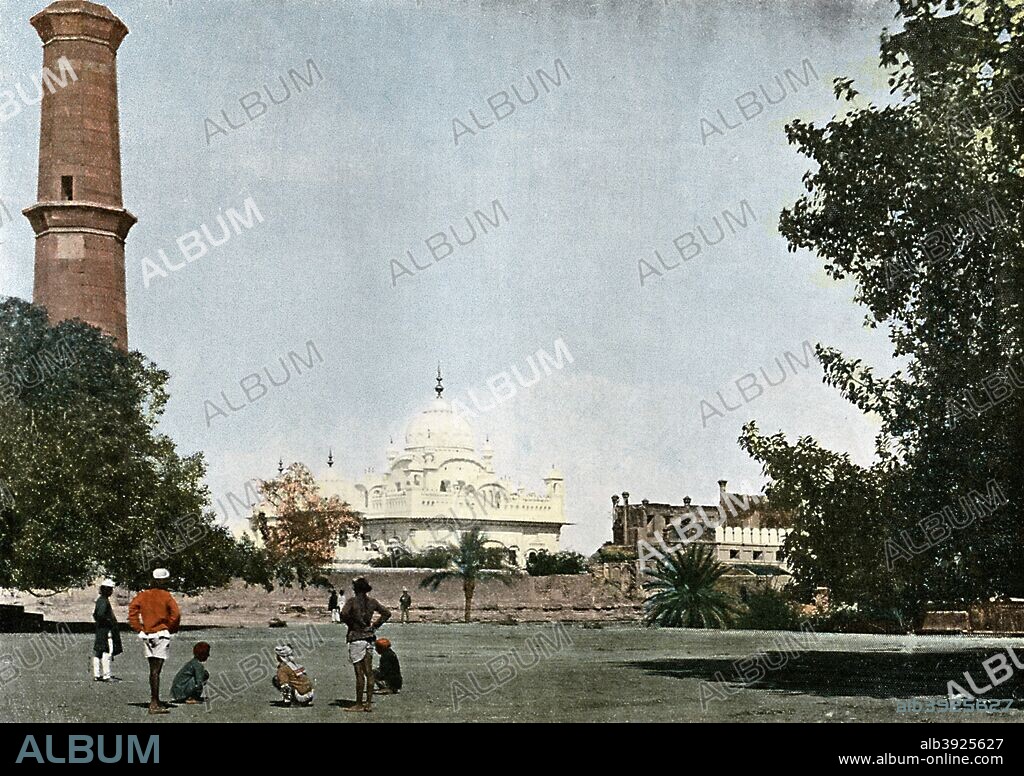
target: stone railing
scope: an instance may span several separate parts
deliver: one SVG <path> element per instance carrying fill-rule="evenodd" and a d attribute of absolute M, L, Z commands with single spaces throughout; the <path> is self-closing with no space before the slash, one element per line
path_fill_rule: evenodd
<path fill-rule="evenodd" d="M 790 530 L 786 529 L 737 527 L 720 527 L 715 530 L 715 544 L 727 544 L 761 546 L 782 546 Z"/>

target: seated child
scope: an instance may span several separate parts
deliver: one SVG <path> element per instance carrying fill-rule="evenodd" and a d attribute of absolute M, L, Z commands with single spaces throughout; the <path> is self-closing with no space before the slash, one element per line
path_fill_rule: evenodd
<path fill-rule="evenodd" d="M 274 687 L 281 691 L 283 700 L 286 705 L 296 704 L 305 706 L 312 705 L 314 698 L 314 690 L 312 682 L 306 674 L 305 668 L 295 662 L 293 648 L 288 644 L 275 647 L 278 664 L 277 675 L 271 680 Z"/>
<path fill-rule="evenodd" d="M 203 665 L 210 656 L 210 645 L 205 642 L 198 642 L 193 649 L 193 659 L 180 669 L 174 678 L 171 690 L 171 697 L 177 703 L 197 704 L 205 698 L 205 684 L 209 679 L 209 674 Z"/>
<path fill-rule="evenodd" d="M 379 693 L 386 694 L 396 694 L 400 692 L 403 683 L 399 661 L 396 653 L 392 650 L 390 641 L 385 638 L 375 640 L 375 648 L 380 657 L 379 668 L 374 670 L 374 683 Z"/>

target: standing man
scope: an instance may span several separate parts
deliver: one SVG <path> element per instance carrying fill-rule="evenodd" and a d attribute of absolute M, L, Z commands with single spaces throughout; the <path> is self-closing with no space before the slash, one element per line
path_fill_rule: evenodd
<path fill-rule="evenodd" d="M 129 606 L 129 623 L 133 630 L 139 633 L 149 665 L 149 680 L 151 695 L 149 714 L 166 714 L 168 704 L 162 703 L 159 698 L 160 676 L 164 662 L 167 658 L 172 634 L 178 631 L 180 623 L 180 610 L 175 600 L 166 589 L 170 575 L 168 569 L 158 568 L 153 571 L 153 585 L 135 596 Z"/>
<path fill-rule="evenodd" d="M 346 639 L 350 660 L 354 667 L 356 679 L 356 705 L 344 708 L 346 712 L 372 711 L 373 679 L 373 655 L 376 630 L 391 618 L 391 612 L 376 600 L 367 595 L 373 589 L 365 577 L 358 577 L 353 582 L 354 596 L 347 601 L 341 612 L 341 619 L 348 627 Z M 373 616 L 376 612 L 379 616 L 377 623 L 373 624 Z"/>
<path fill-rule="evenodd" d="M 328 608 L 330 615 L 331 621 L 335 623 L 340 623 L 340 610 L 337 592 L 332 587 L 330 594 L 328 604 Z"/>
<path fill-rule="evenodd" d="M 409 611 L 411 607 L 412 600 L 407 587 L 403 587 L 403 591 L 399 600 L 401 616 L 401 623 L 405 624 L 409 622 Z"/>
<path fill-rule="evenodd" d="M 109 600 L 115 586 L 114 580 L 106 578 L 100 584 L 93 615 L 95 626 L 93 669 L 94 681 L 110 682 L 121 681 L 112 676 L 112 658 L 123 651 L 118 623 Z"/>

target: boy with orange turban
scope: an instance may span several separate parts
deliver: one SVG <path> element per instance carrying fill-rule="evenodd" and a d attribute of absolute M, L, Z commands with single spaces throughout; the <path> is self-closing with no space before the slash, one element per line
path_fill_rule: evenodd
<path fill-rule="evenodd" d="M 385 638 L 375 640 L 375 648 L 380 657 L 379 668 L 373 671 L 374 682 L 378 691 L 383 694 L 396 694 L 400 692 L 403 682 L 399 660 L 392 648 L 389 640 Z"/>

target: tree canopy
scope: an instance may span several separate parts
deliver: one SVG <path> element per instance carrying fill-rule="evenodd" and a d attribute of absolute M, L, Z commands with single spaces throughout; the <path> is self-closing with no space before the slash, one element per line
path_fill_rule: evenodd
<path fill-rule="evenodd" d="M 214 517 L 204 481 L 205 465 L 201 454 L 181 456 L 170 439 L 156 430 L 165 405 L 167 375 L 141 354 L 121 352 L 101 331 L 78 320 L 50 326 L 45 310 L 19 299 L 0 299 L 0 478 L 4 494 L 0 501 L 0 587 L 42 591 L 86 586 L 102 573 L 131 588 L 145 586 L 155 565 L 168 567 L 173 588 L 187 593 L 227 583 L 242 566 L 245 550 Z"/>
<path fill-rule="evenodd" d="M 839 112 L 823 126 L 795 119 L 786 128 L 788 140 L 815 165 L 803 178 L 807 193 L 781 214 L 780 228 L 791 249 L 814 251 L 831 278 L 855 280 L 855 301 L 866 308 L 865 326 L 886 330 L 901 368 L 888 376 L 824 343 L 816 347 L 826 381 L 863 412 L 880 420 L 875 462 L 866 468 L 806 437 L 791 443 L 783 434 L 763 435 L 752 422 L 745 427 L 739 443 L 764 465 L 772 506 L 794 511 L 794 528 L 785 549 L 802 583 L 828 585 L 838 601 L 916 610 L 926 601 L 966 600 L 1021 592 L 1024 547 L 1019 497 L 1024 456 L 1024 373 L 1021 308 L 1024 268 L 1020 210 L 1024 115 L 1024 9 L 1021 4 L 980 0 L 940 3 L 898 0 L 898 33 L 882 32 L 879 64 L 889 73 L 890 97 L 877 105 L 863 99 L 851 79 L 835 79 Z"/>
<path fill-rule="evenodd" d="M 338 497 L 322 495 L 314 477 L 305 464 L 293 463 L 277 479 L 261 482 L 260 493 L 272 509 L 271 515 L 259 510 L 253 518 L 253 527 L 262 540 L 261 554 L 265 557 L 260 564 L 269 574 L 264 584 L 274 581 L 283 586 L 297 584 L 301 587 L 326 584 L 326 574 L 334 560 L 336 547 L 361 531 L 361 517 Z"/>

